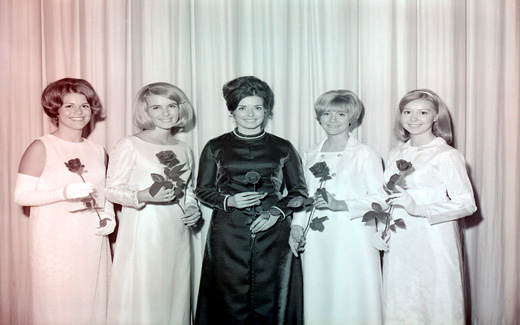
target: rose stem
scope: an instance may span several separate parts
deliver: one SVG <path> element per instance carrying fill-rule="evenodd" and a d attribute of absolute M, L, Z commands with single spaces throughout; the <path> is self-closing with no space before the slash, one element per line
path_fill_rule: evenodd
<path fill-rule="evenodd" d="M 99 212 L 98 212 L 96 207 L 94 205 L 93 208 L 97 215 L 99 220 L 101 221 L 101 218 Z M 86 183 L 85 179 L 83 177 L 79 172 L 78 174 L 81 178 L 84 183 Z M 92 202 L 95 202 L 95 200 L 93 196 L 89 193 L 89 195 L 92 200 Z"/>

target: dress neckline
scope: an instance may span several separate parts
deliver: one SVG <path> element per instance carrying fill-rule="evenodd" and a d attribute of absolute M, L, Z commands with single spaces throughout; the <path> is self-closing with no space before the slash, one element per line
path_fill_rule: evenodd
<path fill-rule="evenodd" d="M 137 139 L 142 142 L 150 145 L 161 146 L 165 147 L 174 146 L 178 145 L 180 142 L 180 140 L 176 139 L 177 140 L 175 144 L 162 144 L 150 142 L 140 138 L 135 135 L 132 135 L 132 137 Z"/>
<path fill-rule="evenodd" d="M 239 132 L 237 127 L 232 132 L 235 136 L 241 139 L 251 140 L 254 139 L 258 139 L 262 137 L 266 134 L 265 130 L 262 129 L 262 131 L 256 134 L 251 135 L 247 135 Z"/>

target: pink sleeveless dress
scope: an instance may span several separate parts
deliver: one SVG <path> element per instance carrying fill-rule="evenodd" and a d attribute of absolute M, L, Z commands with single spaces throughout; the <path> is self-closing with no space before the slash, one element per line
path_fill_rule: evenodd
<path fill-rule="evenodd" d="M 31 247 L 31 269 L 33 300 L 33 324 L 104 324 L 106 316 L 106 304 L 111 261 L 108 237 L 95 235 L 98 225 L 98 217 L 94 211 L 70 213 L 85 207 L 81 200 L 69 200 L 31 208 L 30 220 L 32 236 Z M 99 207 L 104 205 L 104 190 L 105 176 L 104 151 L 102 147 L 85 139 L 80 143 L 69 142 L 49 134 L 38 139 L 45 145 L 46 161 L 37 190 L 48 190 L 61 188 L 70 183 L 83 182 L 79 175 L 68 170 L 64 163 L 73 158 L 79 158 L 85 166 L 82 174 L 85 180 L 94 184 L 96 189 L 93 194 Z"/>

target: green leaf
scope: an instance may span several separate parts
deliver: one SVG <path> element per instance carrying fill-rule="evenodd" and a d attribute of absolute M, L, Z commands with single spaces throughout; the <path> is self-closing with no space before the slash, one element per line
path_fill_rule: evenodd
<path fill-rule="evenodd" d="M 173 183 L 170 181 L 165 181 L 163 184 L 163 185 L 166 189 L 170 189 L 173 188 Z"/>
<path fill-rule="evenodd" d="M 383 210 L 380 204 L 375 202 L 374 201 L 371 205 L 372 209 L 376 212 L 378 213 L 383 211 Z"/>
<path fill-rule="evenodd" d="M 329 220 L 330 219 L 326 216 L 322 217 L 319 217 L 321 218 L 316 217 L 311 221 L 310 228 L 311 229 L 316 231 L 323 232 L 325 227 L 323 223 L 327 220 Z"/>
<path fill-rule="evenodd" d="M 299 196 L 291 199 L 288 203 L 288 207 L 292 208 L 296 208 L 301 207 L 304 203 L 306 198 Z"/>
<path fill-rule="evenodd" d="M 395 224 L 393 224 L 389 226 L 389 229 L 393 231 L 394 232 L 396 232 L 396 228 Z"/>
<path fill-rule="evenodd" d="M 149 192 L 152 197 L 154 197 L 158 192 L 161 188 L 163 184 L 163 182 L 154 182 L 150 188 L 149 187 Z"/>
<path fill-rule="evenodd" d="M 316 191 L 317 195 L 321 195 L 326 203 L 330 203 L 328 202 L 328 198 L 327 191 L 323 188 L 318 188 Z"/>
<path fill-rule="evenodd" d="M 303 203 L 305 205 L 303 206 L 308 206 L 313 204 L 314 203 L 314 199 L 310 197 L 308 198 L 306 198 Z"/>
<path fill-rule="evenodd" d="M 378 213 L 374 211 L 370 211 L 366 213 L 365 213 L 362 218 L 362 221 L 365 222 L 369 221 L 377 217 L 378 215 Z"/>
<path fill-rule="evenodd" d="M 171 169 L 169 175 L 175 176 L 173 175 L 175 175 L 179 176 L 183 174 L 186 170 L 185 171 L 181 171 L 182 169 L 186 164 L 187 163 L 183 163 L 183 164 L 176 166 L 172 168 Z"/>
<path fill-rule="evenodd" d="M 152 173 L 151 176 L 154 182 L 159 183 L 161 183 L 162 184 L 165 180 L 163 176 L 158 174 Z"/>
<path fill-rule="evenodd" d="M 404 228 L 405 230 L 406 226 L 406 225 L 403 219 L 399 218 L 399 219 L 394 220 L 394 224 L 398 227 L 400 228 Z"/>

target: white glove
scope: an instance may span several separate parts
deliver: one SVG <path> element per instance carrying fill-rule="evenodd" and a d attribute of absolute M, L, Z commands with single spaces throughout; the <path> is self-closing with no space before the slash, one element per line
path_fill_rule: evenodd
<path fill-rule="evenodd" d="M 389 243 L 390 235 L 391 231 L 387 231 L 387 234 L 385 238 L 386 239 L 382 239 L 382 230 L 378 232 L 374 233 L 372 239 L 372 245 L 377 249 L 381 251 L 385 251 L 385 252 L 389 250 L 389 246 L 388 241 Z"/>
<path fill-rule="evenodd" d="M 101 219 L 102 220 L 106 220 L 106 225 L 102 227 L 99 227 L 95 234 L 99 236 L 106 236 L 112 233 L 114 230 L 117 224 L 113 205 L 108 199 L 105 203 L 105 206 L 103 211 L 99 211 Z"/>
<path fill-rule="evenodd" d="M 71 183 L 65 186 L 64 191 L 65 197 L 68 199 L 77 199 L 87 197 L 89 196 L 89 194 L 94 192 L 94 186 L 92 183 L 86 182 L 84 183 Z"/>
<path fill-rule="evenodd" d="M 399 192 L 392 194 L 388 197 L 387 202 L 392 205 L 398 205 L 403 207 L 407 212 L 409 214 L 416 217 L 429 217 L 429 212 L 426 206 L 421 205 L 417 205 L 415 201 L 411 195 L 407 193 L 405 189 L 397 185 L 395 187 Z"/>
<path fill-rule="evenodd" d="M 107 220 L 106 221 L 106 225 L 103 227 L 98 228 L 98 229 L 95 234 L 99 236 L 106 236 L 110 234 L 114 231 L 115 228 L 117 223 L 116 223 L 115 219 L 109 219 Z M 104 213 L 100 213 L 102 220 L 104 219 Z"/>
<path fill-rule="evenodd" d="M 80 198 L 88 196 L 88 194 L 93 192 L 94 190 L 93 184 L 89 183 L 77 183 L 69 184 L 65 187 L 52 190 L 36 190 L 40 179 L 41 178 L 24 174 L 18 173 L 14 195 L 14 201 L 18 204 L 24 206 L 37 206 L 49 204 L 69 199 Z"/>

